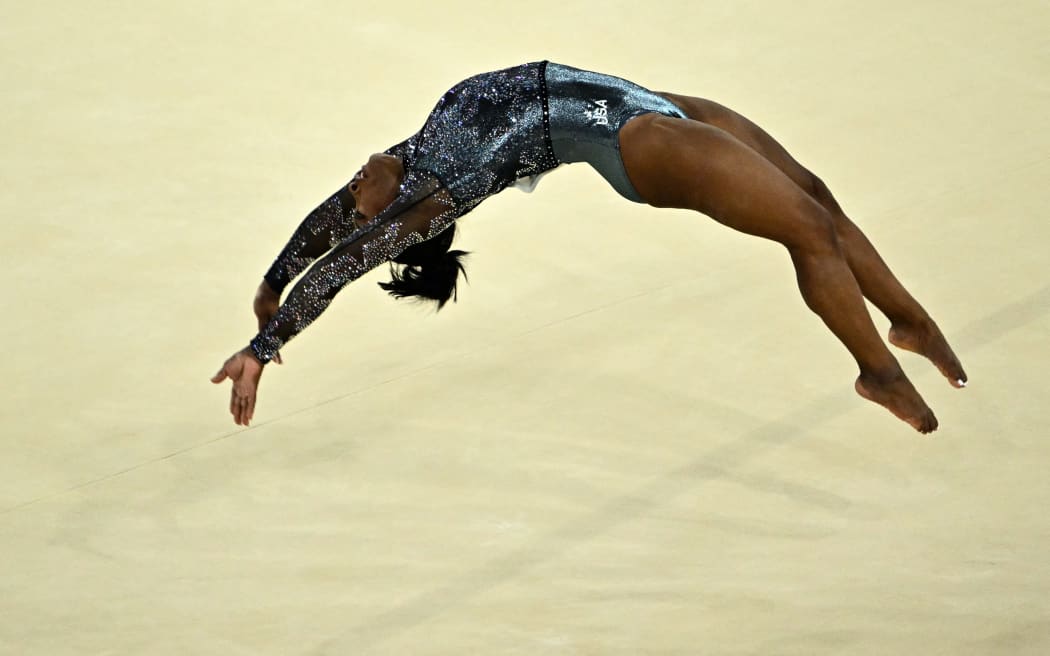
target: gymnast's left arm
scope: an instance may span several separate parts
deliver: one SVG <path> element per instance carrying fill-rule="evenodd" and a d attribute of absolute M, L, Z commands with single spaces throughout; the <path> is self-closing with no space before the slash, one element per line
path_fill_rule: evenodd
<path fill-rule="evenodd" d="M 432 177 L 415 179 L 410 178 L 402 186 L 402 192 L 394 202 L 363 227 L 358 229 L 313 266 L 294 287 L 269 324 L 259 332 L 249 345 L 229 358 L 211 381 L 218 384 L 229 377 L 233 383 L 230 410 L 237 425 L 248 425 L 253 415 L 258 384 L 264 365 L 272 359 L 281 347 L 309 325 L 328 307 L 336 294 L 344 287 L 378 265 L 395 257 L 408 247 L 435 236 L 450 225 L 457 215 L 455 203 Z"/>

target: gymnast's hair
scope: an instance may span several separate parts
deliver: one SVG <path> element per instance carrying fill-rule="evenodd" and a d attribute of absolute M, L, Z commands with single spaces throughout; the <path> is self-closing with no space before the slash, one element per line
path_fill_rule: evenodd
<path fill-rule="evenodd" d="M 419 301 L 435 301 L 439 310 L 451 299 L 456 301 L 458 277 L 461 272 L 466 280 L 466 273 L 462 259 L 469 253 L 459 250 L 450 250 L 456 229 L 455 222 L 436 237 L 409 247 L 391 261 L 392 280 L 378 285 L 395 298 L 413 298 Z"/>

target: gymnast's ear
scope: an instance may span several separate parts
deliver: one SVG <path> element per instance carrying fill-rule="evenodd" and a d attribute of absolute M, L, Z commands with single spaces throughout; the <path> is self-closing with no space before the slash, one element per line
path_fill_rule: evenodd
<path fill-rule="evenodd" d="M 342 210 L 343 219 L 350 218 L 355 214 L 356 202 L 350 191 L 349 184 L 341 188 L 337 194 Z"/>

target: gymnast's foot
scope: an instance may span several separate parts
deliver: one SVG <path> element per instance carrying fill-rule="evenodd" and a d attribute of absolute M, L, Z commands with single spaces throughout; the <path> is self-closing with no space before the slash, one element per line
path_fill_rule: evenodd
<path fill-rule="evenodd" d="M 900 348 L 917 353 L 929 359 L 949 381 L 951 385 L 957 388 L 965 387 L 968 379 L 959 361 L 936 324 L 928 319 L 924 322 L 915 324 L 895 323 L 890 329 L 888 338 L 891 343 Z"/>
<path fill-rule="evenodd" d="M 901 370 L 887 379 L 863 374 L 856 380 L 855 389 L 862 397 L 886 407 L 891 412 L 921 433 L 926 434 L 936 430 L 938 426 L 937 419 Z"/>

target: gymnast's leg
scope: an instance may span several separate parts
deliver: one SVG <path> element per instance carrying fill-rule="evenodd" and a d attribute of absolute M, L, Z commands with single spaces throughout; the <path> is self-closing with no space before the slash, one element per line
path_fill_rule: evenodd
<path fill-rule="evenodd" d="M 653 206 L 695 209 L 734 229 L 783 243 L 791 255 L 803 299 L 853 355 L 861 371 L 855 386 L 860 395 L 882 405 L 921 432 L 927 433 L 937 428 L 936 418 L 912 385 L 875 330 L 857 282 L 847 262 L 830 213 L 768 160 L 721 128 L 696 121 L 649 114 L 631 120 L 620 131 L 621 152 L 627 173 L 641 197 Z"/>
<path fill-rule="evenodd" d="M 833 217 L 837 235 L 851 269 L 863 293 L 892 323 L 888 340 L 897 346 L 920 354 L 930 359 L 954 387 L 962 387 L 968 379 L 959 361 L 934 321 L 897 279 L 865 235 L 845 214 L 823 181 L 800 164 L 772 137 L 756 124 L 739 114 L 715 102 L 700 98 L 670 94 L 661 94 L 682 109 L 690 118 L 721 128 L 752 148 L 772 163 L 808 194 L 820 203 Z"/>

